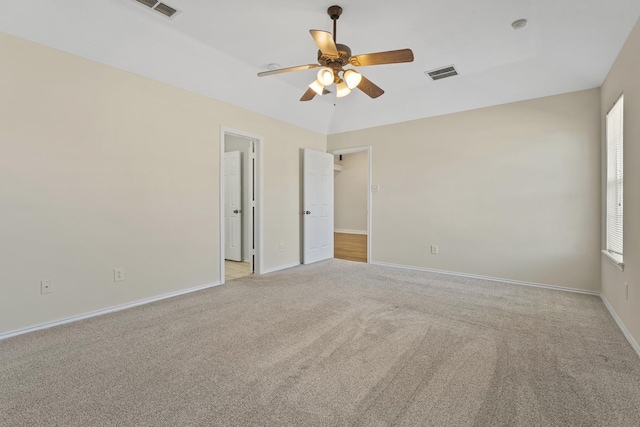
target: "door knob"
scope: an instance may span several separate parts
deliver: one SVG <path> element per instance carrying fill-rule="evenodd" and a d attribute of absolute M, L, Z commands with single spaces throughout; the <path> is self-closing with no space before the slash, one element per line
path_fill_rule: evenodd
<path fill-rule="evenodd" d="M 242 213 L 242 210 L 234 210 L 233 212 L 236 214 L 241 213 Z"/>
<path fill-rule="evenodd" d="M 312 213 L 309 211 L 303 211 L 303 215 L 304 214 L 308 215 Z"/>

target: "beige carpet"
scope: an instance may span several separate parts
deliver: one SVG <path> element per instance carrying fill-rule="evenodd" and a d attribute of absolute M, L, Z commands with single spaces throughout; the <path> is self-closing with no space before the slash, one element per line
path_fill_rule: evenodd
<path fill-rule="evenodd" d="M 104 316 L 0 341 L 0 426 L 49 425 L 87 425 L 356 426 L 640 426 L 640 361 L 597 297 L 333 260 L 271 274 L 238 279 L 227 285 Z"/>

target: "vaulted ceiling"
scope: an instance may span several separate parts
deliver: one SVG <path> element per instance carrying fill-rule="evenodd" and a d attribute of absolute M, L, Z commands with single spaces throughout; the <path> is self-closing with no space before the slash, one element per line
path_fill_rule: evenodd
<path fill-rule="evenodd" d="M 394 0 L 248 0 L 226 1 L 198 0 L 162 0 L 180 12 L 170 19 L 132 0 L 0 0 L 0 31 L 14 35 L 236 105 L 325 134 L 329 134 L 563 93 L 600 86 L 640 14 L 640 0 Z M 336 2 L 345 9 L 338 22 L 338 42 L 348 44 L 358 54 L 411 47 L 416 59 L 411 63 L 363 67 L 358 70 L 385 90 L 385 95 L 372 100 L 359 90 L 338 100 L 332 93 L 303 103 L 298 100 L 315 77 L 316 69 L 257 78 L 272 62 L 284 67 L 316 62 L 317 49 L 308 29 L 332 30 L 332 23 L 325 10 Z M 434 82 L 424 75 L 425 71 L 453 64 L 461 75 Z M 527 26 L 516 32 L 510 24 L 521 17 L 529 20 Z"/>

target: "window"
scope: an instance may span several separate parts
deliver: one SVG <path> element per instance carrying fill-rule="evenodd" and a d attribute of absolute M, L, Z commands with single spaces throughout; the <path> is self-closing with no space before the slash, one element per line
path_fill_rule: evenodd
<path fill-rule="evenodd" d="M 606 249 L 605 254 L 612 258 L 621 268 L 623 259 L 623 105 L 624 97 L 621 96 L 606 116 L 607 183 L 606 192 Z"/>

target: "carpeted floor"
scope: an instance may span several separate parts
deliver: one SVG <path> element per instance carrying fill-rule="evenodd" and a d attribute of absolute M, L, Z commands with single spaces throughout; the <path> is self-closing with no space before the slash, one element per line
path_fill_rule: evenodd
<path fill-rule="evenodd" d="M 48 425 L 194 425 L 245 426 L 640 426 L 640 359 L 630 347 L 598 297 L 332 260 L 261 276 L 247 276 L 222 286 L 111 314 L 0 341 L 0 426 Z"/>

